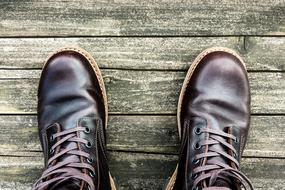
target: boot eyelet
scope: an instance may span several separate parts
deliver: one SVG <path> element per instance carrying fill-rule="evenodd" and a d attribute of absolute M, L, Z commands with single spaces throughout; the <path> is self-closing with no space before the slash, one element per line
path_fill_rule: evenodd
<path fill-rule="evenodd" d="M 236 143 L 239 143 L 239 141 L 237 137 L 234 139 L 235 144 Z"/>
<path fill-rule="evenodd" d="M 88 148 L 91 148 L 92 145 L 90 141 L 89 141 L 84 145 Z"/>
<path fill-rule="evenodd" d="M 90 133 L 90 128 L 89 127 L 85 127 L 85 128 L 84 132 L 88 134 Z"/>
<path fill-rule="evenodd" d="M 95 177 L 95 173 L 93 172 L 89 172 L 89 176 L 93 178 Z"/>
<path fill-rule="evenodd" d="M 194 144 L 194 149 L 199 150 L 201 147 L 200 143 L 198 142 Z"/>
<path fill-rule="evenodd" d="M 94 162 L 93 158 L 88 158 L 86 159 L 89 164 L 92 164 Z"/>
<path fill-rule="evenodd" d="M 53 142 L 55 139 L 53 135 L 51 135 L 50 138 L 50 142 Z"/>
<path fill-rule="evenodd" d="M 193 180 L 197 178 L 199 176 L 197 174 L 193 174 L 193 172 L 191 176 Z"/>
<path fill-rule="evenodd" d="M 196 135 L 200 135 L 201 133 L 202 132 L 200 127 L 196 127 L 194 131 Z"/>
<path fill-rule="evenodd" d="M 55 150 L 54 149 L 50 149 L 49 153 L 50 151 L 50 154 L 54 154 Z"/>
<path fill-rule="evenodd" d="M 193 162 L 195 165 L 199 164 L 200 163 L 200 159 L 194 159 Z"/>

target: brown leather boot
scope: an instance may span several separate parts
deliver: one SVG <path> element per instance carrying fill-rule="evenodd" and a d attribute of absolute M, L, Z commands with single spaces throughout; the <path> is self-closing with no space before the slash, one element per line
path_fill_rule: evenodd
<path fill-rule="evenodd" d="M 240 172 L 240 160 L 246 141 L 249 127 L 250 117 L 250 92 L 248 79 L 245 65 L 241 58 L 233 51 L 226 48 L 210 48 L 201 53 L 195 60 L 191 66 L 184 82 L 179 99 L 177 116 L 178 122 L 178 129 L 181 140 L 181 150 L 180 159 L 176 169 L 167 186 L 167 190 L 175 189 L 180 190 L 194 190 L 198 189 L 211 190 L 220 190 L 231 189 L 236 190 L 242 187 L 253 189 L 249 180 L 244 174 Z"/>
<path fill-rule="evenodd" d="M 51 56 L 46 63 L 42 72 L 38 92 L 38 114 L 39 134 L 44 155 L 45 161 L 45 170 L 40 179 L 34 184 L 34 190 L 103 190 L 115 189 L 114 183 L 109 171 L 107 163 L 105 135 L 105 131 L 107 124 L 107 118 L 108 114 L 107 105 L 107 98 L 103 80 L 101 73 L 94 59 L 88 53 L 81 49 L 75 48 L 65 48 L 60 50 Z"/>

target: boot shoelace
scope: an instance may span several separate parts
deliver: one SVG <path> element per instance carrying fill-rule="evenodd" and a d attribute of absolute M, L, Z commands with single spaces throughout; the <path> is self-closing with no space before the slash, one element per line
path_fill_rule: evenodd
<path fill-rule="evenodd" d="M 239 162 L 230 154 L 222 150 L 216 149 L 210 146 L 219 144 L 225 147 L 234 155 L 238 154 L 230 142 L 232 141 L 237 142 L 237 137 L 233 136 L 233 135 L 220 130 L 208 128 L 199 128 L 199 132 L 195 131 L 196 134 L 206 133 L 209 138 L 198 143 L 198 150 L 204 145 L 207 151 L 196 155 L 193 162 L 199 163 L 200 160 L 206 159 L 206 163 L 193 169 L 192 179 L 194 179 L 193 186 L 192 190 L 199 190 L 198 185 L 203 183 L 205 187 L 201 190 L 231 190 L 227 187 L 222 187 L 216 186 L 215 182 L 219 179 L 221 179 L 231 184 L 232 180 L 241 184 L 245 189 L 249 189 L 253 190 L 253 187 L 250 181 L 242 172 L 238 170 L 239 168 Z M 221 156 L 231 162 L 235 167 L 229 165 L 218 161 L 211 160 L 207 160 L 208 158 L 219 157 Z M 218 137 L 220 137 L 227 140 L 222 140 Z M 206 180 L 208 180 L 208 185 L 206 185 Z"/>
<path fill-rule="evenodd" d="M 79 145 L 75 147 L 72 147 L 60 150 L 61 145 L 66 142 L 72 142 L 84 144 L 87 148 L 91 148 L 91 143 L 84 139 L 77 136 L 77 132 L 90 132 L 90 129 L 87 127 L 75 126 L 77 127 L 53 134 L 51 138 L 52 140 L 57 139 L 57 141 L 51 148 L 50 152 L 57 152 L 49 159 L 47 163 L 48 167 L 43 173 L 41 177 L 35 184 L 33 190 L 44 190 L 51 185 L 54 187 L 70 179 L 77 179 L 86 182 L 89 186 L 89 190 L 94 190 L 95 188 L 92 178 L 95 176 L 95 168 L 90 164 L 94 161 L 90 158 L 90 154 L 83 151 L 78 148 Z M 58 162 L 55 160 L 64 155 L 73 155 L 85 158 L 88 163 L 79 162 L 78 159 L 74 157 L 67 158 L 66 160 Z M 90 171 L 87 175 L 83 170 Z M 56 123 L 55 125 L 60 125 Z M 56 162 L 56 164 L 52 163 Z"/>

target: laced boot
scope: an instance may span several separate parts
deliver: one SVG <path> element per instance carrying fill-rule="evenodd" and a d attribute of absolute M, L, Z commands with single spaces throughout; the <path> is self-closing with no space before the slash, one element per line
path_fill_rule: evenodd
<path fill-rule="evenodd" d="M 64 48 L 52 55 L 45 64 L 40 80 L 38 92 L 38 115 L 39 135 L 45 159 L 45 168 L 43 174 L 33 187 L 34 190 L 104 190 L 115 189 L 114 182 L 110 174 L 107 163 L 105 133 L 107 122 L 108 111 L 107 106 L 107 98 L 103 80 L 99 68 L 93 58 L 86 51 L 76 48 Z"/>
<path fill-rule="evenodd" d="M 179 163 L 166 188 L 168 190 L 230 190 L 240 190 L 242 187 L 246 189 L 253 189 L 251 182 L 240 170 L 240 159 L 245 146 L 249 128 L 250 116 L 250 92 L 248 79 L 245 65 L 241 58 L 233 51 L 226 48 L 210 48 L 201 53 L 192 64 L 188 72 L 180 94 L 177 114 L 179 135 L 181 139 L 181 150 Z"/>

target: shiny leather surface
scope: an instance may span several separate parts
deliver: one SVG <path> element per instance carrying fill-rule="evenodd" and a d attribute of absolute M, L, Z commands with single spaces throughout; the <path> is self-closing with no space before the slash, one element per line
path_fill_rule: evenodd
<path fill-rule="evenodd" d="M 231 165 L 228 160 L 222 157 L 214 157 L 207 160 L 194 160 L 195 155 L 205 152 L 205 146 L 200 147 L 195 144 L 210 137 L 204 134 L 199 134 L 199 130 L 207 127 L 227 132 L 235 136 L 240 140 L 232 143 L 238 154 L 233 156 L 239 161 L 246 142 L 249 127 L 250 117 L 250 95 L 249 84 L 246 71 L 240 60 L 233 55 L 226 52 L 218 51 L 207 54 L 200 62 L 195 69 L 186 88 L 186 92 L 183 98 L 180 119 L 182 129 L 182 142 L 180 159 L 178 169 L 178 173 L 174 189 L 192 189 L 193 179 L 197 177 L 192 175 L 193 169 L 204 164 L 210 160 L 215 159 L 221 162 Z M 213 145 L 215 149 L 226 151 L 228 150 L 220 145 Z M 220 186 L 229 186 L 229 184 L 219 180 Z M 232 189 L 237 189 L 240 187 L 231 186 Z M 231 130 L 229 131 L 228 126 Z"/>
<path fill-rule="evenodd" d="M 80 132 L 79 136 L 87 140 L 92 144 L 90 148 L 79 143 L 71 142 L 67 142 L 60 148 L 67 148 L 77 146 L 82 150 L 89 153 L 92 157 L 92 164 L 95 166 L 96 172 L 94 179 L 97 189 L 110 189 L 109 175 L 109 171 L 107 163 L 105 144 L 105 110 L 102 92 L 99 86 L 99 82 L 89 61 L 79 53 L 67 50 L 57 53 L 50 58 L 43 69 L 40 81 L 38 93 L 38 112 L 39 134 L 44 154 L 46 168 L 47 166 L 47 160 L 55 153 L 49 151 L 51 147 L 56 141 L 51 139 L 51 135 L 57 132 L 76 127 L 77 126 L 88 127 L 89 131 L 85 132 Z M 87 189 L 87 185 L 80 181 L 70 180 L 61 184 L 57 189 L 77 189 Z M 75 155 L 65 155 L 56 160 L 59 162 L 71 157 L 77 157 L 78 161 L 87 162 L 87 160 Z M 51 125 L 55 123 L 60 124 L 60 127 Z"/>

